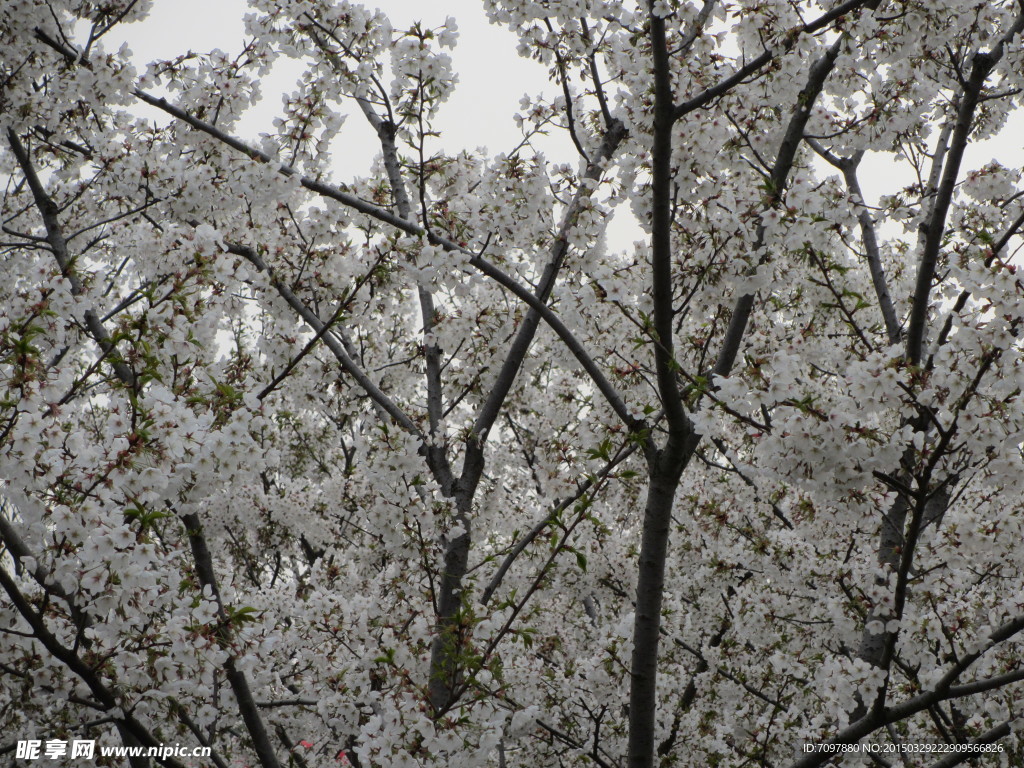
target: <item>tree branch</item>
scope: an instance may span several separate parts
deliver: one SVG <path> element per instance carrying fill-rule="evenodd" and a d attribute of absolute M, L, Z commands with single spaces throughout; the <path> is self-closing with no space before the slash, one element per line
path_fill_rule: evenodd
<path fill-rule="evenodd" d="M 9 128 L 7 134 L 12 151 L 26 178 L 37 208 L 41 214 L 47 235 L 47 240 L 63 276 L 70 282 L 72 295 L 79 296 L 84 292 L 84 288 L 74 269 L 73 262 L 58 217 L 58 208 L 46 192 L 34 168 L 29 155 L 15 131 Z M 135 374 L 118 356 L 115 345 L 106 329 L 92 308 L 87 308 L 83 315 L 89 334 L 100 347 L 105 355 L 109 355 L 115 375 L 129 388 L 134 388 L 136 384 Z"/>
<path fill-rule="evenodd" d="M 635 452 L 639 446 L 635 442 L 623 447 L 596 475 L 589 477 L 579 486 L 574 494 L 559 502 L 523 536 L 516 543 L 506 556 L 484 590 L 480 599 L 481 605 L 487 605 L 509 569 L 515 560 L 534 540 L 556 520 L 560 514 L 585 495 L 590 489 L 603 480 L 620 464 Z"/>
<path fill-rule="evenodd" d="M 901 330 L 889 290 L 880 252 L 874 220 L 866 204 L 857 174 L 857 169 L 864 155 L 863 149 L 848 158 L 841 158 L 828 151 L 815 139 L 805 137 L 805 141 L 825 160 L 840 170 L 847 185 L 861 231 L 861 236 L 876 297 L 886 331 L 887 339 L 890 345 L 898 343 L 901 337 Z"/>
<path fill-rule="evenodd" d="M 416 425 L 367 375 L 349 355 L 342 345 L 329 333 L 324 333 L 323 340 L 345 372 L 352 376 L 369 397 L 409 433 L 424 441 L 425 437 Z M 317 332 L 323 331 L 325 324 L 289 287 L 276 277 L 262 258 L 250 247 L 237 244 L 226 244 L 227 252 L 244 257 L 260 271 L 268 275 L 271 284 L 290 307 Z"/>
<path fill-rule="evenodd" d="M 224 667 L 229 683 L 235 696 L 239 711 L 251 739 L 257 756 L 264 768 L 282 768 L 272 745 L 257 704 L 253 696 L 244 672 L 237 668 L 234 654 L 225 635 L 231 631 L 231 618 L 226 612 L 218 586 L 212 558 L 198 515 L 192 513 L 180 516 L 185 526 L 195 564 L 198 580 L 204 589 L 209 589 L 217 607 L 217 616 L 223 630 L 217 634 L 218 641 L 227 654 Z"/>
<path fill-rule="evenodd" d="M 651 227 L 651 253 L 653 309 L 654 353 L 658 393 L 663 405 L 670 434 L 683 436 L 693 430 L 685 410 L 677 381 L 677 364 L 674 354 L 673 326 L 672 233 L 672 161 L 673 93 L 665 21 L 652 11 L 650 19 L 654 80 L 654 112 L 653 143 L 651 152 L 652 196 Z"/>
<path fill-rule="evenodd" d="M 777 154 L 770 178 L 768 206 L 775 207 L 781 203 L 811 111 L 838 56 L 844 41 L 840 36 L 829 48 L 826 53 L 813 63 L 809 71 L 807 83 L 799 94 Z M 754 294 L 744 294 L 737 300 L 717 359 L 712 372 L 713 376 L 728 377 L 735 362 L 754 305 Z M 752 251 L 755 256 L 763 249 L 766 232 L 765 224 L 759 223 Z M 872 7 L 876 6 L 879 0 L 865 0 Z"/>
<path fill-rule="evenodd" d="M 956 698 L 953 683 L 984 654 L 1000 643 L 1010 639 L 1024 630 L 1024 616 L 1020 616 L 1006 623 L 993 632 L 985 646 L 975 652 L 967 654 L 948 670 L 931 691 L 923 693 L 904 702 L 870 712 L 839 732 L 825 743 L 830 745 L 855 743 L 877 729 L 910 717 L 931 707 L 940 702 Z M 814 768 L 830 760 L 831 756 L 824 752 L 805 755 L 791 764 L 791 768 Z M 1004 686 L 1018 681 L 1016 677 L 1002 676 Z M 974 693 L 971 683 L 958 688 L 967 689 L 965 693 Z"/>
<path fill-rule="evenodd" d="M 435 437 L 426 448 L 436 478 L 443 488 L 452 488 L 453 477 L 444 446 L 438 444 L 440 427 L 444 411 L 444 392 L 441 377 L 441 365 L 442 351 L 432 338 L 435 321 L 435 309 L 432 295 L 424 286 L 418 286 L 417 291 L 420 308 L 422 331 L 427 340 L 424 345 L 424 352 L 427 394 L 427 410 L 430 435 Z M 355 100 L 378 137 L 382 151 L 383 162 L 398 214 L 402 220 L 411 221 L 412 207 L 402 172 L 396 141 L 397 130 L 393 122 L 378 115 L 368 100 L 356 95 Z M 345 72 L 338 56 L 314 30 L 310 29 L 307 33 L 327 58 L 333 69 L 340 75 Z M 391 112 L 390 104 L 382 91 L 389 116 Z M 429 225 L 424 217 L 423 226 L 429 235 Z M 306 14 L 317 27 L 321 25 Z"/>
<path fill-rule="evenodd" d="M 158 747 L 162 745 L 134 716 L 120 708 L 117 696 L 91 667 L 86 664 L 75 652 L 63 646 L 57 638 L 49 631 L 40 615 L 35 612 L 5 568 L 0 567 L 0 585 L 8 595 L 15 608 L 32 629 L 36 640 L 56 659 L 62 663 L 82 680 L 105 710 L 113 710 L 121 713 L 115 717 L 118 724 L 123 726 L 141 745 L 149 747 Z M 164 757 L 157 760 L 171 768 L 186 768 L 183 764 L 172 757 Z"/>
<path fill-rule="evenodd" d="M 301 186 L 414 236 L 427 236 L 428 241 L 447 250 L 470 255 L 469 264 L 483 274 L 494 279 L 519 298 L 548 323 L 570 349 L 624 423 L 632 428 L 635 423 L 615 391 L 593 363 L 583 347 L 567 328 L 543 302 L 487 260 L 446 238 L 403 219 L 388 211 L 325 183 L 305 177 L 300 177 Z M 250 146 L 161 99 L 136 91 L 138 97 L 180 119 L 200 131 L 208 134 L 257 161 L 268 163 L 272 162 L 270 156 Z M 609 156 L 625 137 L 627 129 L 619 122 L 614 131 L 608 132 L 602 157 Z M 492 424 L 498 412 L 493 403 L 500 405 L 499 389 L 491 392 L 492 405 L 483 407 L 477 425 Z M 286 166 L 279 166 L 280 172 L 285 175 L 297 175 L 297 171 Z M 564 235 L 555 243 L 565 243 L 568 233 L 563 220 Z M 314 329 L 319 328 L 319 319 L 316 325 L 304 316 Z M 505 366 L 513 366 L 510 353 Z M 501 380 L 507 379 L 507 373 L 498 373 Z M 247 253 L 255 255 L 252 249 L 244 248 Z M 239 255 L 249 256 L 238 250 Z"/>
<path fill-rule="evenodd" d="M 877 4 L 877 0 L 848 0 L 812 22 L 789 31 L 782 43 L 775 47 L 767 50 L 718 84 L 674 107 L 673 116 L 676 120 L 723 95 L 784 52 L 793 48 L 801 34 L 812 34 L 823 29 L 836 20 L 844 16 L 851 11 L 868 4 Z"/>
<path fill-rule="evenodd" d="M 1016 18 L 1008 31 L 989 52 L 974 53 L 970 75 L 963 88 L 949 149 L 927 227 L 912 303 L 911 312 L 907 328 L 906 358 L 911 365 L 919 365 L 922 359 L 930 296 L 948 213 L 964 153 L 969 141 L 974 115 L 986 80 L 1003 55 L 1006 44 L 1024 28 L 1024 13 Z"/>

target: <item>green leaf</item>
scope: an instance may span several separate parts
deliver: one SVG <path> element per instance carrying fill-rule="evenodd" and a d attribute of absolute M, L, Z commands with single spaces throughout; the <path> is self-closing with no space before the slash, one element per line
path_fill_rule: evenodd
<path fill-rule="evenodd" d="M 580 569 L 585 572 L 587 571 L 587 559 L 585 555 L 580 551 L 576 550 L 575 552 L 577 564 Z"/>

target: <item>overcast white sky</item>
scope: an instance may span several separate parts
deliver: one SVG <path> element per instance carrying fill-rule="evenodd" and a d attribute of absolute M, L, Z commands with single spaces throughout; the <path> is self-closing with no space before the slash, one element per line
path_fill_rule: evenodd
<path fill-rule="evenodd" d="M 480 0 L 448 0 L 442 3 L 423 0 L 372 0 L 365 5 L 383 9 L 398 30 L 418 20 L 431 27 L 441 26 L 449 15 L 459 23 L 460 37 L 455 51 L 449 51 L 460 82 L 451 100 L 444 106 L 437 122 L 442 132 L 441 146 L 451 152 L 485 146 L 494 154 L 511 150 L 522 138 L 512 119 L 524 94 L 539 92 L 546 89 L 546 72 L 542 64 L 517 56 L 515 36 L 505 28 L 488 23 Z M 175 57 L 189 49 L 202 53 L 217 47 L 230 53 L 239 49 L 244 37 L 242 17 L 248 12 L 246 0 L 158 0 L 146 21 L 122 29 L 141 72 L 151 60 Z M 280 94 L 292 91 L 299 71 L 286 65 L 261 82 L 265 101 L 246 124 L 256 132 L 269 129 L 270 121 L 280 110 Z M 355 159 L 349 173 L 365 173 L 376 151 L 376 138 L 356 108 L 341 131 L 347 145 L 352 148 L 344 154 Z"/>
<path fill-rule="evenodd" d="M 492 155 L 511 150 L 522 137 L 513 120 L 523 94 L 552 93 L 544 66 L 517 55 L 515 36 L 505 28 L 488 24 L 481 0 L 447 0 L 443 3 L 424 0 L 369 0 L 364 4 L 384 10 L 398 29 L 418 20 L 429 26 L 440 26 L 448 15 L 456 18 L 460 32 L 459 43 L 451 55 L 461 83 L 435 123 L 443 134 L 437 146 L 449 152 L 486 146 Z M 218 47 L 230 53 L 239 50 L 244 37 L 242 18 L 248 10 L 246 0 L 157 0 L 146 22 L 121 28 L 141 70 L 153 59 L 171 58 L 190 49 L 201 53 Z M 341 129 L 346 151 L 335 153 L 340 180 L 365 173 L 378 150 L 375 137 L 357 109 Z M 996 159 L 1010 167 L 1024 167 L 1024 117 L 1018 114 L 998 139 L 976 144 L 969 149 L 964 170 Z M 292 91 L 300 70 L 283 65 L 261 83 L 265 102 L 248 116 L 242 128 L 249 139 L 270 128 L 271 120 L 280 110 L 280 95 Z M 868 156 L 861 167 L 861 182 L 869 205 L 875 203 L 880 193 L 891 193 L 914 180 L 908 172 L 893 164 L 892 157 Z M 609 240 L 613 247 L 624 248 L 640 234 L 628 216 L 618 215 Z M 566 136 L 552 139 L 549 159 L 563 161 L 577 159 Z M 834 169 L 822 167 L 824 174 L 835 173 Z M 114 39 L 106 43 L 116 48 Z"/>

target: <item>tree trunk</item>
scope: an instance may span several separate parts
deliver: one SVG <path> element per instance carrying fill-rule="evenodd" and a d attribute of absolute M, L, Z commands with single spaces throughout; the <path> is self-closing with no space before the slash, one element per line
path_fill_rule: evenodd
<path fill-rule="evenodd" d="M 628 758 L 629 768 L 651 768 L 654 759 L 657 704 L 657 669 L 665 570 L 674 498 L 682 473 L 696 445 L 696 439 L 680 456 L 672 456 L 666 448 L 653 463 L 645 507 L 639 563 L 631 665 Z"/>
<path fill-rule="evenodd" d="M 447 544 L 437 609 L 437 624 L 431 650 L 430 677 L 428 688 L 430 705 L 435 715 L 440 715 L 451 705 L 457 688 L 461 682 L 463 661 L 462 653 L 466 638 L 463 613 L 464 594 L 463 580 L 467 571 L 471 539 L 470 524 L 470 515 L 472 504 L 472 494 L 459 493 L 456 498 L 457 520 L 464 531 Z"/>

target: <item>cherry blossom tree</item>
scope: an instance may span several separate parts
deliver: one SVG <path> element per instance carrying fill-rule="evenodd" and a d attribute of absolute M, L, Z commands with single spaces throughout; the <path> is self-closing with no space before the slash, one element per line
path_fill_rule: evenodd
<path fill-rule="evenodd" d="M 1017 0 L 484 0 L 489 19 L 515 32 L 521 54 L 543 63 L 558 97 L 529 96 L 516 116 L 523 142 L 503 153 L 439 150 L 439 120 L 458 81 L 450 55 L 459 27 L 425 5 L 422 22 L 399 29 L 381 12 L 344 0 L 253 0 L 238 47 L 133 66 L 124 30 L 146 20 L 147 0 L 6 0 L 0 20 L 0 160 L 3 172 L 0 397 L 0 753 L 14 753 L 18 740 L 87 738 L 130 746 L 208 746 L 215 766 L 758 766 L 1018 764 L 1024 606 L 1024 404 L 1019 360 L 1024 291 L 1013 262 L 1024 221 L 1022 173 L 990 141 L 1011 135 L 1024 90 L 1024 4 Z M 302 72 L 272 124 L 252 128 L 262 78 L 282 64 Z M 367 176 L 345 175 L 343 121 L 375 136 L 380 150 Z M 612 216 L 637 222 L 643 236 L 629 248 L 607 231 Z M 132 757 L 133 767 L 189 761 Z"/>

